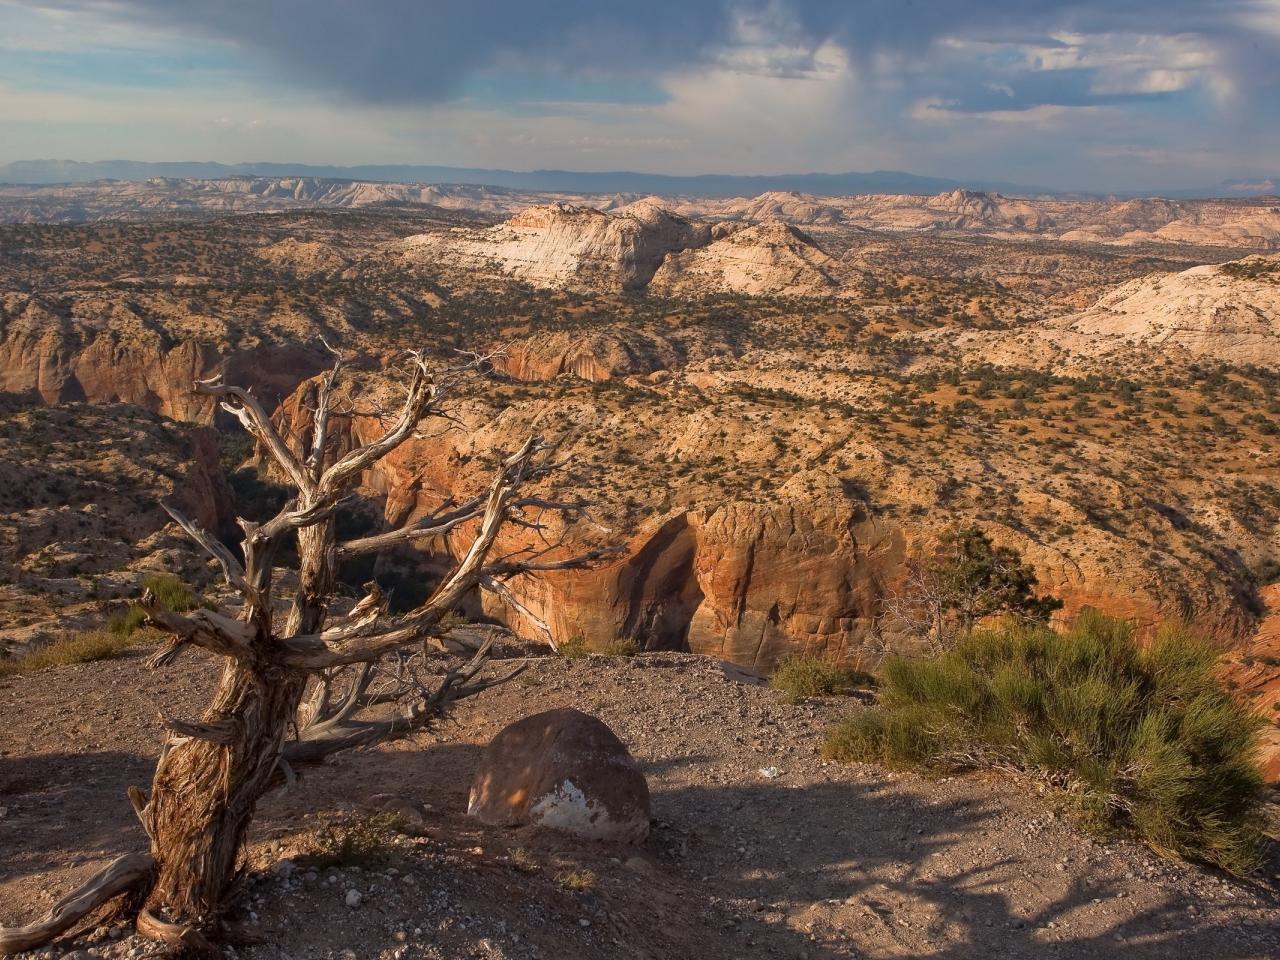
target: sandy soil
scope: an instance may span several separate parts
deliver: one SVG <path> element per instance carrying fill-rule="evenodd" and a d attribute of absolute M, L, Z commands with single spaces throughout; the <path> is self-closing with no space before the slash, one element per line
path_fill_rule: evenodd
<path fill-rule="evenodd" d="M 226 955 L 250 958 L 699 958 L 1094 958 L 1273 958 L 1280 955 L 1280 861 L 1273 855 L 1260 876 L 1245 884 L 1197 867 L 1165 861 L 1136 843 L 1091 839 L 1048 799 L 1008 779 L 958 778 L 930 780 L 871 767 L 828 765 L 816 756 L 825 725 L 857 703 L 828 699 L 795 705 L 708 660 L 686 655 L 653 655 L 629 659 L 538 660 L 524 678 L 462 705 L 451 721 L 409 743 L 344 756 L 263 802 L 249 853 L 250 871 L 237 917 L 249 936 Z M 160 738 L 158 706 L 178 715 L 196 714 L 214 666 L 194 654 L 174 667 L 148 674 L 137 657 L 0 680 L 0 923 L 30 919 L 111 857 L 143 844 L 124 792 L 129 783 L 146 784 Z M 652 836 L 642 848 L 617 848 L 550 833 L 484 827 L 463 816 L 468 782 L 480 749 L 503 725 L 530 712 L 568 704 L 601 716 L 628 743 L 651 781 L 656 819 Z M 423 804 L 423 826 L 359 868 L 312 869 L 306 856 L 324 823 L 356 817 L 381 793 Z M 139 958 L 157 952 L 106 917 L 44 954 Z M 596 879 L 587 891 L 569 891 L 556 879 L 568 870 L 591 871 Z"/>

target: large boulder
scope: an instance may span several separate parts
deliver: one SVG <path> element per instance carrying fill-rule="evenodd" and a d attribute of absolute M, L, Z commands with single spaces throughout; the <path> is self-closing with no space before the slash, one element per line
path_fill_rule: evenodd
<path fill-rule="evenodd" d="M 489 824 L 512 826 L 532 824 L 555 828 L 593 839 L 629 843 L 640 843 L 648 834 L 651 812 L 647 783 L 624 745 L 603 721 L 569 707 L 529 716 L 501 730 L 488 746 L 473 780 L 467 813 Z"/>

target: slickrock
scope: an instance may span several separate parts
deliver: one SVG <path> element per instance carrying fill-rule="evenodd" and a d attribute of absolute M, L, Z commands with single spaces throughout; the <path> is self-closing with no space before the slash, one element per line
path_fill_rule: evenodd
<path fill-rule="evenodd" d="M 1116 346 L 1147 346 L 1159 350 L 1176 349 L 1192 355 L 1230 363 L 1280 366 L 1280 257 L 1256 256 L 1223 265 L 1203 265 L 1174 275 L 1146 277 L 1126 283 L 1098 301 L 1091 310 L 1046 323 L 1051 338 L 1058 331 L 1071 335 L 1068 345 L 1073 351 L 1096 355 L 1113 351 Z"/>
<path fill-rule="evenodd" d="M 631 290 L 645 287 L 668 253 L 708 243 L 711 228 L 672 213 L 650 198 L 608 213 L 589 207 L 558 203 L 528 208 L 500 225 L 485 231 L 456 230 L 446 234 L 425 234 L 392 245 L 390 249 L 410 257 L 445 262 L 481 272 L 491 270 L 538 286 L 596 290 Z"/>
<path fill-rule="evenodd" d="M 734 293 L 751 295 L 802 296 L 829 294 L 840 284 L 837 275 L 841 265 L 818 247 L 811 238 L 794 227 L 776 220 L 738 228 L 717 226 L 713 234 L 715 240 L 706 247 L 673 253 L 657 271 L 649 288 L 654 292 L 669 296 L 697 296 L 716 293 Z"/>

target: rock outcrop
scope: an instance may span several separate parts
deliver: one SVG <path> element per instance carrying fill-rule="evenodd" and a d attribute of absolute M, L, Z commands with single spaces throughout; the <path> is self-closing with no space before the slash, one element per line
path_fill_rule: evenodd
<path fill-rule="evenodd" d="M 1173 275 L 1157 275 L 1127 282 L 1105 296 L 1087 311 L 1045 323 L 1051 344 L 1057 334 L 1071 351 L 1095 356 L 1141 345 L 1157 352 L 1180 351 L 1192 356 L 1229 363 L 1280 367 L 1280 257 L 1255 256 L 1226 264 L 1201 266 Z"/>
<path fill-rule="evenodd" d="M 426 234 L 395 243 L 389 249 L 411 258 L 424 257 L 482 273 L 492 271 L 542 287 L 611 291 L 643 289 L 669 253 L 708 243 L 711 228 L 669 212 L 657 200 L 641 200 L 610 213 L 588 207 L 559 203 L 527 208 L 497 227 L 484 231 L 455 230 L 445 234 Z"/>
<path fill-rule="evenodd" d="M 493 359 L 495 368 L 519 380 L 530 381 L 548 380 L 565 373 L 593 382 L 609 380 L 622 376 L 652 373 L 679 365 L 682 350 L 668 338 L 630 328 L 614 327 L 587 333 L 556 331 L 534 335 L 504 346 L 502 353 Z"/>
<path fill-rule="evenodd" d="M 488 823 L 505 826 L 535 825 L 566 831 L 590 839 L 635 844 L 648 836 L 651 815 L 649 791 L 644 777 L 623 744 L 603 721 L 575 709 L 562 708 L 529 716 L 502 729 L 488 745 L 477 768 L 470 791 L 467 814 Z"/>
<path fill-rule="evenodd" d="M 132 404 L 175 419 L 198 423 L 211 423 L 215 404 L 192 393 L 191 384 L 224 368 L 230 381 L 251 386 L 270 402 L 289 394 L 299 382 L 321 370 L 328 361 L 316 347 L 264 343 L 237 349 L 172 335 L 144 312 L 106 297 L 97 302 L 86 296 L 71 308 L 27 294 L 0 294 L 0 393 L 35 396 L 47 404 L 81 401 Z M 90 314 L 95 303 L 102 312 Z"/>
<path fill-rule="evenodd" d="M 820 249 L 811 238 L 793 226 L 775 220 L 747 226 L 718 225 L 713 234 L 715 241 L 704 247 L 671 254 L 654 275 L 650 288 L 652 292 L 675 297 L 692 297 L 721 293 L 785 296 L 808 296 L 830 294 L 839 284 L 837 273 L 841 265 Z"/>
<path fill-rule="evenodd" d="M 663 390 L 680 391 L 680 382 L 647 385 L 618 407 L 607 393 L 585 391 L 553 402 L 530 398 L 504 409 L 476 403 L 456 411 L 464 430 L 426 430 L 383 461 L 365 478 L 364 491 L 379 502 L 388 521 L 396 524 L 472 495 L 486 480 L 491 463 L 534 430 L 565 438 L 562 452 L 583 468 L 570 489 L 603 503 L 593 515 L 607 530 L 582 521 L 565 528 L 556 517 L 540 516 L 544 529 L 507 528 L 497 549 L 504 554 L 565 539 L 566 555 L 605 541 L 623 546 L 622 555 L 593 569 L 520 576 L 507 585 L 520 600 L 517 608 L 485 592 L 475 608 L 535 640 L 546 622 L 557 641 L 581 635 L 594 647 L 627 637 L 650 649 L 690 650 L 766 670 L 797 650 L 872 663 L 883 646 L 883 599 L 902 585 L 905 563 L 949 523 L 977 522 L 999 543 L 1016 548 L 1035 567 L 1043 590 L 1064 598 L 1066 620 L 1088 605 L 1150 625 L 1168 616 L 1185 617 L 1230 637 L 1244 628 L 1250 617 L 1240 557 L 1205 555 L 1228 543 L 1256 558 L 1269 549 L 1221 508 L 1212 490 L 1136 494 L 1117 478 L 1127 465 L 1100 465 L 1082 502 L 1068 489 L 1036 494 L 1057 485 L 1052 463 L 1029 464 L 1021 454 L 991 450 L 951 458 L 935 483 L 929 459 L 874 467 L 881 455 L 872 443 L 842 449 L 855 462 L 866 463 L 875 495 L 828 469 L 802 467 L 802 460 L 822 457 L 821 442 L 802 448 L 805 419 L 786 420 L 795 444 L 767 497 L 734 494 L 701 485 L 728 449 L 748 473 L 768 477 L 778 447 L 760 439 L 781 436 L 763 404 L 747 417 L 710 414 L 718 381 L 703 373 L 704 393 L 689 413 L 662 405 Z M 976 479 L 1017 470 L 1022 513 L 1073 528 L 1066 540 L 982 517 L 981 501 L 966 515 L 947 505 L 944 485 L 968 471 Z M 311 419 L 301 391 L 287 403 L 284 414 L 293 432 L 306 439 Z M 342 426 L 354 443 L 377 435 L 379 422 L 363 416 Z M 463 530 L 433 549 L 459 557 L 469 545 L 471 530 Z M 1124 521 L 1093 521 L 1088 513 L 1095 498 L 1103 498 Z M 663 508 L 630 521 L 625 518 L 638 496 Z M 358 408 L 377 408 L 387 400 L 373 393 L 353 401 Z M 1147 502 L 1166 494 L 1178 509 Z M 1148 555 L 1150 543 L 1162 545 L 1157 563 Z"/>
<path fill-rule="evenodd" d="M 770 191 L 737 204 L 732 212 L 741 219 L 754 222 L 780 221 L 787 223 L 810 225 L 830 225 L 840 223 L 843 215 L 839 207 L 822 198 L 790 191 Z"/>

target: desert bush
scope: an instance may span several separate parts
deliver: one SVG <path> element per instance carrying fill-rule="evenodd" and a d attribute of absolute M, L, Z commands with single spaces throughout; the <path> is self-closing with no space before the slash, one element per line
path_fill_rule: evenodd
<path fill-rule="evenodd" d="M 984 619 L 1004 614 L 1033 623 L 1045 623 L 1051 614 L 1062 607 L 1061 599 L 1036 595 L 1037 580 L 1033 566 L 1025 562 L 1017 549 L 994 545 L 989 536 L 976 525 L 947 530 L 940 536 L 933 555 L 909 560 L 904 586 L 881 601 L 888 621 L 926 641 L 934 653 L 940 653 Z"/>
<path fill-rule="evenodd" d="M 396 852 L 396 847 L 402 843 L 401 837 L 419 835 L 413 826 L 401 815 L 392 812 L 361 816 L 343 823 L 327 824 L 316 833 L 311 849 L 301 860 L 306 866 L 318 869 L 363 866 L 385 860 Z"/>
<path fill-rule="evenodd" d="M 634 639 L 617 638 L 606 643 L 600 652 L 605 656 L 630 657 L 638 655 L 642 649 Z"/>
<path fill-rule="evenodd" d="M 144 626 L 145 612 L 139 607 L 131 606 L 124 609 L 116 611 L 108 618 L 107 629 L 112 635 L 121 639 L 129 638 Z"/>
<path fill-rule="evenodd" d="M 558 645 L 558 651 L 563 658 L 570 659 L 577 659 L 587 657 L 591 651 L 584 636 L 578 634 L 563 642 Z"/>
<path fill-rule="evenodd" d="M 523 848 L 514 848 L 510 850 L 508 862 L 512 869 L 522 873 L 531 874 L 540 871 L 540 866 L 536 858 L 527 850 Z"/>
<path fill-rule="evenodd" d="M 162 605 L 175 612 L 187 612 L 201 605 L 201 601 L 181 579 L 169 574 L 148 575 L 143 581 L 143 589 L 151 591 Z"/>
<path fill-rule="evenodd" d="M 770 678 L 770 685 L 786 694 L 791 703 L 808 697 L 839 696 L 875 685 L 874 677 L 864 671 L 843 667 L 822 658 L 810 656 L 793 656 L 782 661 Z"/>
<path fill-rule="evenodd" d="M 34 672 L 56 666 L 97 661 L 119 657 L 125 650 L 142 642 L 142 638 L 133 634 L 119 634 L 111 630 L 92 630 L 77 633 L 41 647 L 24 656 L 0 659 L 0 676 Z"/>
<path fill-rule="evenodd" d="M 996 768 L 1025 773 L 1064 789 L 1092 825 L 1127 825 L 1158 851 L 1205 861 L 1239 875 L 1257 866 L 1261 836 L 1261 778 L 1254 759 L 1260 719 L 1230 697 L 1215 677 L 1216 649 L 1179 627 L 1165 627 L 1145 649 L 1135 644 L 1130 624 L 1087 611 L 1069 633 L 1060 634 L 1041 626 L 1014 623 L 969 634 L 950 651 L 931 659 L 889 659 L 883 668 L 881 704 L 844 720 L 830 731 L 823 752 L 828 758 L 937 769 Z"/>
<path fill-rule="evenodd" d="M 166 573 L 146 576 L 142 583 L 142 589 L 151 591 L 162 605 L 176 612 L 187 612 L 201 605 L 202 601 L 185 583 L 175 576 Z M 145 626 L 146 614 L 140 606 L 132 605 L 115 612 L 107 619 L 107 631 L 120 640 L 131 638 Z"/>
<path fill-rule="evenodd" d="M 555 876 L 555 882 L 565 890 L 576 892 L 583 892 L 591 889 L 598 883 L 595 873 L 587 869 L 563 871 Z"/>

